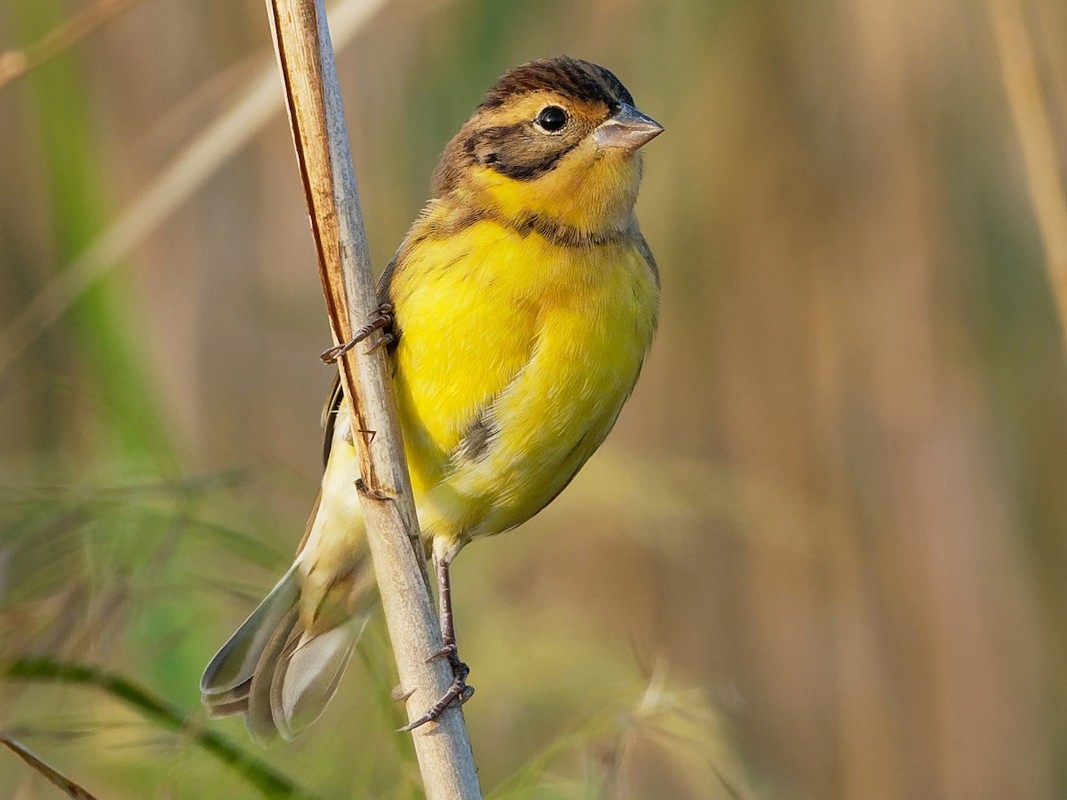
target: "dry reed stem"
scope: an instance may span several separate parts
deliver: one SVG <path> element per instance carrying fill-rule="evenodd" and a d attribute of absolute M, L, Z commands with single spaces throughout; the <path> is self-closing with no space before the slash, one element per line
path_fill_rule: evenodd
<path fill-rule="evenodd" d="M 444 694 L 453 678 L 446 660 L 432 657 L 443 641 L 426 578 L 421 539 L 405 461 L 386 348 L 378 347 L 382 334 L 376 331 L 364 344 L 346 353 L 339 362 L 360 468 L 359 495 L 382 602 L 410 719 L 418 718 Z M 323 0 L 266 0 L 285 88 L 298 160 L 305 187 L 328 313 L 335 343 L 348 342 L 355 325 L 371 318 L 378 306 Z M 461 709 L 453 706 L 436 721 L 416 729 L 412 735 L 428 799 L 482 797 Z"/>

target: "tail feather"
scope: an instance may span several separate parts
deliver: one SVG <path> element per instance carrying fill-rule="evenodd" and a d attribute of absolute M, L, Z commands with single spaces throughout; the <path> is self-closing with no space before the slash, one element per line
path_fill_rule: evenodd
<path fill-rule="evenodd" d="M 300 593 L 299 576 L 294 566 L 216 654 L 205 670 L 200 684 L 202 699 L 212 717 L 244 713 L 249 733 L 261 743 L 278 734 L 290 741 L 319 717 L 335 692 L 368 616 L 364 613 L 345 623 L 316 635 L 308 635 L 300 621 L 297 608 Z"/>
<path fill-rule="evenodd" d="M 286 655 L 278 661 L 278 667 L 270 683 L 269 702 L 271 715 L 281 736 L 287 740 L 291 740 L 317 719 L 333 696 L 350 660 L 356 643 L 364 626 L 356 621 L 351 621 L 311 638 L 305 633 L 286 647 Z"/>
<path fill-rule="evenodd" d="M 261 742 L 272 739 L 279 727 L 274 719 L 269 701 L 270 687 L 279 670 L 284 671 L 284 663 L 285 653 L 294 636 L 299 636 L 298 612 L 293 607 L 274 630 L 262 653 L 248 688 L 246 715 L 246 725 L 252 737 Z"/>
<path fill-rule="evenodd" d="M 208 707 L 209 716 L 216 718 L 228 716 L 234 714 L 246 712 L 248 705 L 247 695 L 248 689 L 248 684 L 242 684 L 245 693 L 235 697 L 232 701 L 223 702 L 213 699 Z"/>
<path fill-rule="evenodd" d="M 299 579 L 295 563 L 266 597 L 215 655 L 204 671 L 200 686 L 203 701 L 210 709 L 217 698 L 223 704 L 233 702 L 236 698 L 231 694 L 241 686 L 251 680 L 263 653 L 276 629 L 295 606 L 300 594 Z"/>
<path fill-rule="evenodd" d="M 208 695 L 202 692 L 202 701 L 208 708 L 209 715 L 213 717 L 221 717 L 236 713 L 243 712 L 247 706 L 247 700 L 251 681 L 248 680 L 229 690 Z"/>

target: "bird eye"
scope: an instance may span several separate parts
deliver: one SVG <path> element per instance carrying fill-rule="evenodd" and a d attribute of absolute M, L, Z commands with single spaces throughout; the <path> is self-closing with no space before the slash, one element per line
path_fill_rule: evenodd
<path fill-rule="evenodd" d="M 548 132 L 556 132 L 562 129 L 566 124 L 568 120 L 568 116 L 565 110 L 558 106 L 547 106 L 539 112 L 536 122 L 539 127 Z"/>

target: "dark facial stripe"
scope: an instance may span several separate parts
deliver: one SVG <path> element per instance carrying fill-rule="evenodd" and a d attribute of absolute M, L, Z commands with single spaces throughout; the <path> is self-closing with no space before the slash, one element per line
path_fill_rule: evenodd
<path fill-rule="evenodd" d="M 512 179 L 524 181 L 532 180 L 551 170 L 558 161 L 581 142 L 581 135 L 573 135 L 565 139 L 534 132 L 530 121 L 503 126 L 496 126 L 474 131 L 464 143 L 464 151 L 473 163 L 489 166 L 493 170 Z"/>

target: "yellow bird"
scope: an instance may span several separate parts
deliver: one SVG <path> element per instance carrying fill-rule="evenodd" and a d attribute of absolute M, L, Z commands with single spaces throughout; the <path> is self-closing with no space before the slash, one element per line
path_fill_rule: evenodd
<path fill-rule="evenodd" d="M 636 109 L 631 94 L 609 70 L 582 60 L 560 57 L 526 63 L 505 73 L 446 147 L 433 178 L 433 194 L 381 278 L 380 299 L 391 314 L 389 337 L 401 423 L 421 530 L 438 572 L 444 648 L 457 676 L 450 693 L 409 728 L 436 718 L 450 702 L 463 702 L 472 691 L 464 681 L 468 670 L 456 656 L 447 567 L 466 543 L 519 526 L 556 498 L 605 438 L 633 389 L 657 324 L 659 283 L 655 262 L 638 226 L 634 210 L 642 172 L 639 148 L 664 129 Z M 292 738 L 318 717 L 334 693 L 377 592 L 354 483 L 359 477 L 349 417 L 336 384 L 325 411 L 326 463 L 320 493 L 293 566 L 208 665 L 201 681 L 202 698 L 214 716 L 243 712 L 253 736 Z"/>

